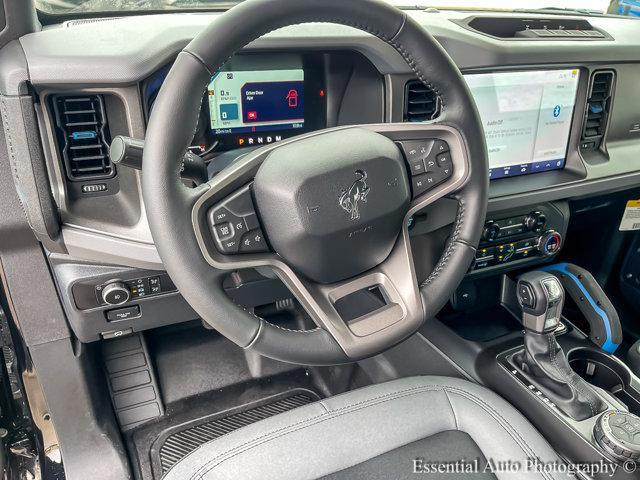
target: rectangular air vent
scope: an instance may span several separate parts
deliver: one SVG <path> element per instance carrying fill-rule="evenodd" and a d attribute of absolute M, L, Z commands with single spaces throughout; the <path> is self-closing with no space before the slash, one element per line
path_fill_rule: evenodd
<path fill-rule="evenodd" d="M 64 163 L 68 178 L 72 181 L 81 181 L 110 178 L 115 175 L 115 169 L 109 157 L 109 145 L 110 141 L 103 100 L 100 95 L 81 95 L 76 96 L 58 95 L 53 98 L 53 104 L 55 115 L 60 153 Z"/>
<path fill-rule="evenodd" d="M 600 71 L 593 74 L 586 107 L 581 146 L 582 150 L 593 150 L 599 148 L 602 142 L 607 126 L 611 103 L 614 75 L 613 71 Z"/>
<path fill-rule="evenodd" d="M 407 83 L 405 90 L 404 122 L 422 122 L 430 120 L 438 116 L 440 108 L 440 103 L 439 98 L 434 91 L 418 80 L 414 80 Z"/>

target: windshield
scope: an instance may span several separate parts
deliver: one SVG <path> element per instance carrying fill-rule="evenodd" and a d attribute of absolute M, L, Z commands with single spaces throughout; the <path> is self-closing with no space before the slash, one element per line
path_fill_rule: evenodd
<path fill-rule="evenodd" d="M 640 15 L 640 2 L 636 0 L 519 0 L 515 2 L 511 0 L 387 0 L 388 2 L 398 6 L 409 8 L 466 9 L 493 10 L 526 10 L 549 9 L 575 10 L 579 13 L 606 14 L 636 16 Z M 197 9 L 228 9 L 238 1 L 210 0 L 36 0 L 36 7 L 43 12 L 54 14 L 75 13 L 135 11 L 180 10 Z"/>

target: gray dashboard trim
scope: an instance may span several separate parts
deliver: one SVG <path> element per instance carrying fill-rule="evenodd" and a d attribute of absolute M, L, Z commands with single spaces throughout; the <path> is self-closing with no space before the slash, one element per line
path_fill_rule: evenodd
<path fill-rule="evenodd" d="M 103 264 L 123 265 L 152 270 L 165 270 L 157 252 L 155 245 L 141 242 L 131 239 L 120 238 L 103 233 L 93 232 L 70 226 L 62 226 L 62 236 L 68 252 L 71 257 Z M 599 179 L 591 181 L 564 185 L 545 190 L 530 192 L 523 194 L 489 199 L 488 212 L 495 212 L 507 209 L 522 207 L 542 202 L 561 200 L 571 197 L 586 196 L 623 190 L 640 185 L 640 171 L 629 174 Z"/>
<path fill-rule="evenodd" d="M 83 84 L 124 84 L 138 82 L 175 57 L 176 53 L 219 14 L 176 13 L 171 14 L 125 17 L 106 22 L 54 27 L 24 36 L 20 39 L 27 60 L 31 82 L 38 85 Z M 462 69 L 481 67 L 564 62 L 569 58 L 576 62 L 628 62 L 637 60 L 640 43 L 637 21 L 607 17 L 590 17 L 589 21 L 596 27 L 609 32 L 616 41 L 592 41 L 586 49 L 583 42 L 562 41 L 512 42 L 494 39 L 466 29 L 451 21 L 465 19 L 469 14 L 465 12 L 444 11 L 438 12 L 412 11 L 408 13 L 433 34 Z M 330 24 L 305 24 L 280 29 L 250 44 L 248 49 L 274 49 L 294 46 L 299 49 L 348 48 L 364 53 L 382 74 L 411 72 L 405 62 L 392 48 L 374 37 L 351 28 Z M 11 87 L 11 79 L 1 79 L 0 86 Z M 522 14 L 492 14 L 492 16 L 522 16 Z M 528 13 L 527 17 L 546 17 Z"/>
<path fill-rule="evenodd" d="M 122 265 L 153 270 L 165 270 L 157 251 L 155 245 L 134 240 L 121 238 L 102 233 L 94 232 L 70 226 L 62 226 L 62 238 L 69 254 L 73 258 L 86 260 L 104 264 Z"/>

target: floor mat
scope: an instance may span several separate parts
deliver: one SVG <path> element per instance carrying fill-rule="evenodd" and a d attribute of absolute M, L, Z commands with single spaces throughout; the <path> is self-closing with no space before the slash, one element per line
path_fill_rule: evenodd
<path fill-rule="evenodd" d="M 319 400 L 318 394 L 306 389 L 295 389 L 243 407 L 235 413 L 228 412 L 199 419 L 166 431 L 156 440 L 151 450 L 151 456 L 154 466 L 153 470 L 163 475 L 174 465 L 194 450 L 205 443 L 237 429 L 264 419 Z"/>

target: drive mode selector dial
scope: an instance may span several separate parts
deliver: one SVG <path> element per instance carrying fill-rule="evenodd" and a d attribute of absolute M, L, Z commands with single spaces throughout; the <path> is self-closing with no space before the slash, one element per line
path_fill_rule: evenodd
<path fill-rule="evenodd" d="M 104 287 L 101 294 L 102 300 L 106 303 L 110 305 L 118 305 L 126 303 L 130 298 L 131 294 L 129 288 L 125 283 L 121 282 L 111 282 Z"/>
<path fill-rule="evenodd" d="M 594 430 L 594 437 L 599 446 L 605 451 L 617 459 L 624 461 L 633 460 L 637 462 L 640 461 L 640 418 L 630 413 L 622 411 L 610 411 L 602 414 L 597 421 Z"/>

